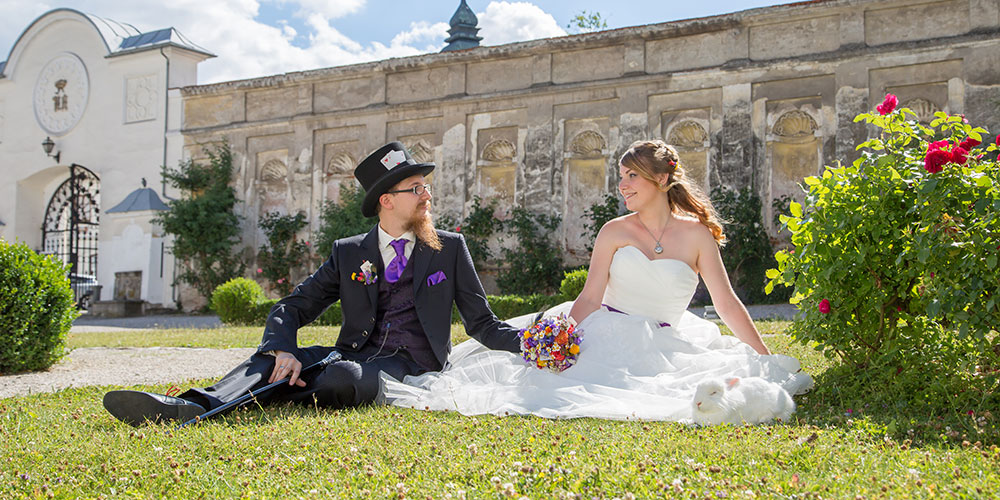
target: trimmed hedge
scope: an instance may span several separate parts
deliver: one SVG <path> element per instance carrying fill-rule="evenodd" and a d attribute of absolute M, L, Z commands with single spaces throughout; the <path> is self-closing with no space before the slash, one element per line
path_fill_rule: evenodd
<path fill-rule="evenodd" d="M 219 316 L 223 323 L 231 325 L 250 325 L 255 324 L 257 317 L 257 304 L 267 299 L 262 288 L 256 281 L 245 278 L 234 278 L 219 286 L 214 290 L 211 296 L 211 307 Z"/>
<path fill-rule="evenodd" d="M 46 369 L 65 355 L 65 339 L 74 319 L 78 316 L 65 267 L 50 257 L 37 254 L 24 244 L 12 244 L 0 239 L 0 373 L 5 374 Z"/>
<path fill-rule="evenodd" d="M 254 281 L 243 278 L 237 278 L 217 288 L 213 295 L 213 306 L 223 323 L 235 325 L 264 325 L 271 310 L 279 300 L 264 298 L 263 292 Z M 528 296 L 512 295 L 488 295 L 487 299 L 495 315 L 501 319 L 507 319 L 526 314 L 545 310 L 566 300 L 562 295 L 548 295 L 537 294 Z M 342 324 L 343 315 L 340 302 L 336 302 L 326 309 L 312 324 L 320 326 L 338 326 Z M 455 306 L 452 307 L 452 323 L 458 323 L 462 321 Z M 260 295 L 255 294 L 255 290 L 260 290 Z M 218 305 L 215 304 L 218 296 Z"/>
<path fill-rule="evenodd" d="M 561 283 L 560 288 L 560 292 L 566 301 L 572 301 L 576 299 L 583 289 L 588 275 L 588 270 L 585 268 L 564 272 L 564 278 Z"/>

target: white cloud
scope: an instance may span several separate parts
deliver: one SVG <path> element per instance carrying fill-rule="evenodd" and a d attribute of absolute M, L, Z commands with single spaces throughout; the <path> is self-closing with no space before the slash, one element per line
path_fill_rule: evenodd
<path fill-rule="evenodd" d="M 481 30 L 478 35 L 483 36 L 482 45 L 497 45 L 514 42 L 567 35 L 566 31 L 560 27 L 553 17 L 532 3 L 523 2 L 491 1 L 484 13 L 477 13 Z"/>
<path fill-rule="evenodd" d="M 340 18 L 358 11 L 365 5 L 366 0 L 263 0 L 272 2 L 279 5 L 290 4 L 297 4 L 299 8 L 296 14 L 303 17 L 308 17 L 313 14 L 320 14 L 329 19 L 333 19 Z"/>
<path fill-rule="evenodd" d="M 408 29 L 395 35 L 387 45 L 379 42 L 362 43 L 345 35 L 334 27 L 330 21 L 360 10 L 367 0 L 175 0 L 154 4 L 113 0 L 65 0 L 61 5 L 133 25 L 142 32 L 173 26 L 195 43 L 218 56 L 199 65 L 199 84 L 255 77 L 436 52 L 444 46 L 448 25 L 442 22 L 413 21 Z M 533 4 L 525 2 L 492 1 L 479 17 L 485 44 L 498 44 L 565 34 L 552 17 Z M 0 40 L 8 49 L 30 21 L 54 7 L 29 0 L 0 1 L 0 33 L 10 34 Z M 270 26 L 257 20 L 262 1 L 291 6 L 295 16 L 303 21 L 295 27 L 282 20 Z"/>
<path fill-rule="evenodd" d="M 392 40 L 391 44 L 395 46 L 413 45 L 424 43 L 429 51 L 440 50 L 444 45 L 444 39 L 448 37 L 449 24 L 445 22 L 432 23 L 422 21 L 411 23 L 409 30 L 397 34 Z"/>

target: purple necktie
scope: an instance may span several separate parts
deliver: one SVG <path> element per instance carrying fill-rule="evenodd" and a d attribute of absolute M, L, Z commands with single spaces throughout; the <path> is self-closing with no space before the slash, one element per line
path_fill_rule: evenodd
<path fill-rule="evenodd" d="M 404 252 L 405 246 L 408 241 L 405 237 L 391 241 L 390 244 L 396 252 L 396 256 L 390 261 L 386 268 L 386 280 L 390 283 L 394 283 L 398 281 L 402 274 L 407 264 L 407 260 Z"/>

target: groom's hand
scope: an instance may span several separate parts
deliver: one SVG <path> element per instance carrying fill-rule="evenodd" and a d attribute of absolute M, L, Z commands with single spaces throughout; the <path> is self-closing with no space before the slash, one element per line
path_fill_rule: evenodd
<path fill-rule="evenodd" d="M 296 385 L 300 387 L 305 387 L 306 383 L 298 378 L 301 372 L 302 365 L 295 356 L 290 353 L 282 351 L 274 351 L 275 357 L 275 364 L 268 383 L 273 383 L 286 377 L 290 377 L 289 381 L 289 385 Z"/>

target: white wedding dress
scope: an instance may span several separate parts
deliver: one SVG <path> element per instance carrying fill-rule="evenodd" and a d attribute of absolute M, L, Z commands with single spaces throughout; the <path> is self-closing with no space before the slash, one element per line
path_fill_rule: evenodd
<path fill-rule="evenodd" d="M 698 275 L 683 261 L 668 259 L 649 260 L 638 248 L 628 245 L 617 250 L 611 263 L 609 280 L 603 302 L 614 310 L 601 307 L 577 326 L 584 335 L 577 364 L 558 374 L 532 367 L 514 353 L 490 350 L 472 339 L 455 347 L 446 370 L 396 380 L 383 374 L 382 401 L 397 406 L 423 409 L 456 411 L 466 415 L 487 414 L 531 414 L 547 418 L 593 417 L 611 419 L 635 419 L 691 422 L 691 403 L 697 384 L 712 377 L 759 377 L 778 383 L 793 395 L 808 391 L 812 386 L 812 378 L 800 370 L 798 360 L 782 355 L 759 355 L 748 345 L 731 336 L 721 335 L 716 325 L 685 311 L 698 283 Z M 572 303 L 564 303 L 545 314 L 568 313 Z M 511 320 L 518 327 L 526 327 L 530 317 Z"/>

